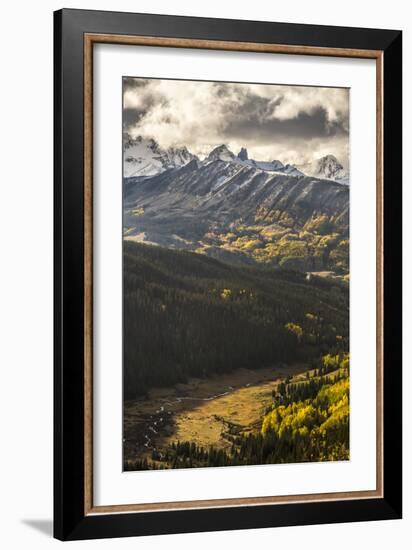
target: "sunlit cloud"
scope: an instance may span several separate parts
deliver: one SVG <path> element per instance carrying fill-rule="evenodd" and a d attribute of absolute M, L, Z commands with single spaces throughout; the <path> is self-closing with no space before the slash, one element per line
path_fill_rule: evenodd
<path fill-rule="evenodd" d="M 123 98 L 126 130 L 132 137 L 139 136 L 154 138 L 163 147 L 186 145 L 190 151 L 202 157 L 214 146 L 225 143 L 236 153 L 242 147 L 247 147 L 251 157 L 261 160 L 278 160 L 303 165 L 326 154 L 334 154 L 347 168 L 349 155 L 349 89 L 277 85 L 241 84 L 189 81 L 128 78 L 124 80 Z"/>

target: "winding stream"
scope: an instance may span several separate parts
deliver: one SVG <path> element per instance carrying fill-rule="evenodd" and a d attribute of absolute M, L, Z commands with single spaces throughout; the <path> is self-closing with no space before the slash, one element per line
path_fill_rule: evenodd
<path fill-rule="evenodd" d="M 250 387 L 250 383 L 234 388 L 231 386 L 227 386 L 227 391 L 203 398 L 199 397 L 194 397 L 182 396 L 176 397 L 172 400 L 164 401 L 160 408 L 156 410 L 156 414 L 159 415 L 163 412 L 166 414 L 172 414 L 172 410 L 166 410 L 165 407 L 173 408 L 177 404 L 181 403 L 184 401 L 193 401 L 206 402 L 226 396 L 244 387 L 245 388 Z M 145 441 L 144 446 L 148 449 L 155 449 L 152 444 L 153 433 L 156 436 L 159 432 L 159 423 L 163 424 L 163 417 L 158 416 L 153 422 L 148 424 L 146 432 L 144 435 Z M 149 417 L 153 418 L 153 414 Z M 152 435 L 151 438 L 149 431 Z"/>

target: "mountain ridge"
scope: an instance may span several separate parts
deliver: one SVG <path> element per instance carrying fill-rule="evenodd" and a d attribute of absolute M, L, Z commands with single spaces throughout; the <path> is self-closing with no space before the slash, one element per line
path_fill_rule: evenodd
<path fill-rule="evenodd" d="M 348 268 L 349 200 L 349 188 L 336 182 L 302 175 L 297 176 L 276 172 L 265 171 L 244 162 L 223 161 L 220 157 L 228 152 L 221 149 L 206 162 L 193 159 L 183 166 L 169 169 L 149 178 L 129 178 L 125 184 L 124 205 L 124 233 L 127 240 L 157 244 L 165 247 L 199 252 L 236 264 L 264 263 L 304 271 L 312 271 L 338 268 L 345 273 Z"/>
<path fill-rule="evenodd" d="M 303 168 L 289 163 L 285 164 L 276 159 L 269 161 L 261 161 L 249 158 L 247 149 L 243 146 L 236 156 L 225 143 L 214 147 L 202 161 L 188 150 L 186 146 L 163 148 L 152 138 L 145 138 L 139 136 L 135 138 L 126 138 L 124 145 L 124 178 L 139 177 L 151 177 L 173 168 L 180 168 L 195 160 L 202 164 L 206 164 L 217 160 L 241 165 L 250 166 L 263 171 L 289 175 L 294 177 L 298 177 L 307 175 L 344 184 L 349 184 L 349 176 L 335 156 L 330 154 L 318 159 L 315 165 L 311 164 L 308 172 Z"/>

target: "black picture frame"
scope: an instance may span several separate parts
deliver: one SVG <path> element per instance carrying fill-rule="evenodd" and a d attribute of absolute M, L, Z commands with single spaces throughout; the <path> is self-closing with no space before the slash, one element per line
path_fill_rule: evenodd
<path fill-rule="evenodd" d="M 280 526 L 377 520 L 402 518 L 402 339 L 401 322 L 402 254 L 402 31 L 247 21 L 64 9 L 54 13 L 54 134 L 55 138 L 54 161 L 54 396 L 54 536 L 61 540 L 68 540 L 271 527 Z M 384 341 L 383 364 L 383 498 L 350 499 L 321 502 L 302 502 L 183 510 L 94 514 L 85 514 L 84 497 L 85 490 L 84 443 L 85 410 L 84 405 L 84 162 L 84 37 L 86 33 L 146 36 L 292 45 L 328 48 L 349 48 L 363 50 L 380 50 L 383 55 L 383 185 L 384 192 L 383 231 L 384 262 L 383 273 Z"/>

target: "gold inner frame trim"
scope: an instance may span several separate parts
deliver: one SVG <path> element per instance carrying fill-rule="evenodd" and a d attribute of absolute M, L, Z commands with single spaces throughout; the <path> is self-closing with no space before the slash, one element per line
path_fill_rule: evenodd
<path fill-rule="evenodd" d="M 84 515 L 159 511 L 276 504 L 307 502 L 383 498 L 383 309 L 383 112 L 383 52 L 379 50 L 369 50 L 242 42 L 218 41 L 211 40 L 125 35 L 85 33 L 84 37 L 84 414 Z M 154 503 L 97 506 L 93 505 L 93 47 L 94 43 L 234 51 L 339 57 L 376 59 L 376 289 L 377 331 L 376 340 L 376 490 L 360 491 L 260 497 L 253 497 Z"/>

